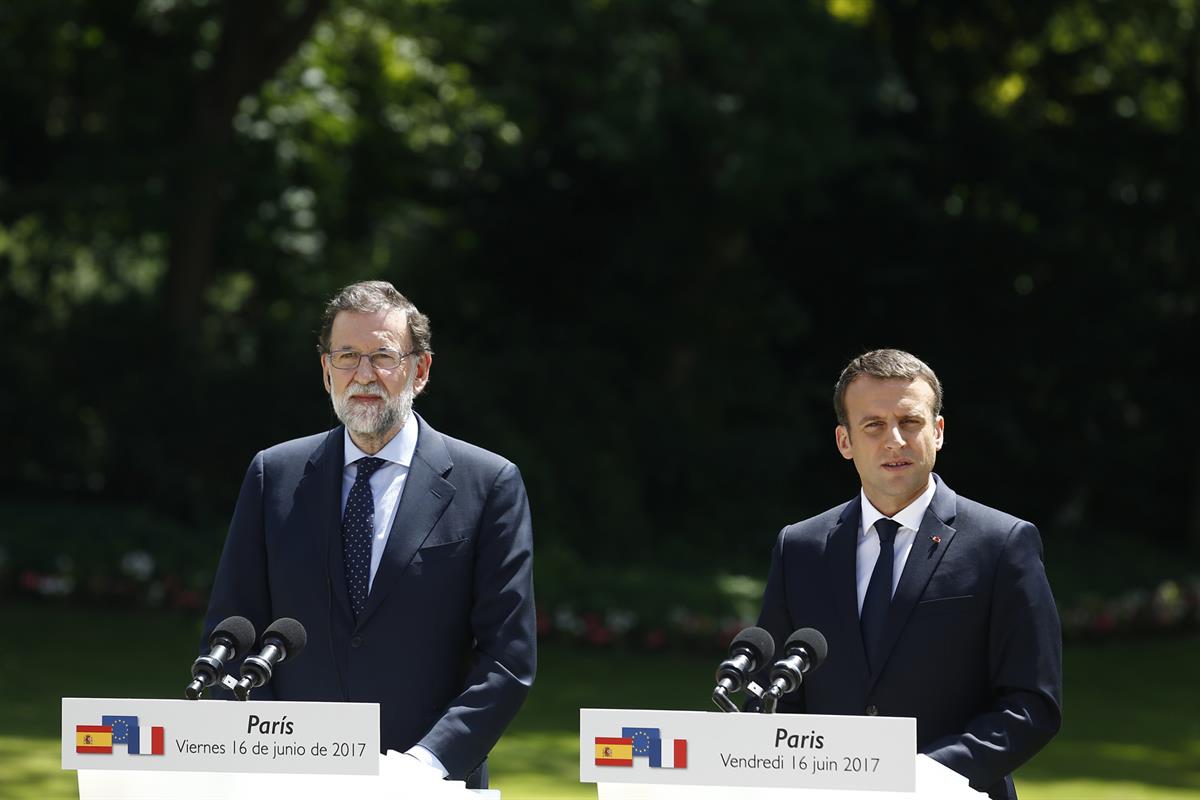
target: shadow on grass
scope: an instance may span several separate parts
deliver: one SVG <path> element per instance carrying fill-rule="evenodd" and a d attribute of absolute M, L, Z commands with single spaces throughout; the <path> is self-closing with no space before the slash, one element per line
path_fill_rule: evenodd
<path fill-rule="evenodd" d="M 1200 659 L 1200 639 L 1186 639 L 1070 647 L 1065 654 L 1064 672 L 1066 676 L 1064 725 L 1056 739 L 1017 774 L 1018 783 L 1050 784 L 1083 780 L 1101 783 L 1126 784 L 1130 793 L 1136 785 L 1181 789 L 1200 798 L 1200 686 L 1195 677 L 1196 664 Z"/>

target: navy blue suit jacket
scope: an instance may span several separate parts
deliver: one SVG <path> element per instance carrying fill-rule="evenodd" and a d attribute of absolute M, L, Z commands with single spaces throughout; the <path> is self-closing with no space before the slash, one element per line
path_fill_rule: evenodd
<path fill-rule="evenodd" d="M 532 582 L 532 533 L 526 492 L 517 467 L 499 456 L 439 433 L 414 414 L 409 424 L 419 423 L 417 446 L 389 538 L 364 610 L 356 621 L 351 611 L 344 575 L 340 518 L 344 449 L 343 428 L 278 445 L 256 454 L 246 474 L 220 561 L 205 622 L 205 633 L 230 614 L 248 617 L 260 633 L 276 618 L 293 617 L 307 628 L 308 645 L 295 661 L 279 665 L 271 682 L 253 693 L 254 699 L 380 702 L 381 747 L 403 751 L 418 742 L 434 753 L 456 780 L 474 774 L 523 702 L 535 677 L 536 639 Z"/>
<path fill-rule="evenodd" d="M 1040 535 L 1034 525 L 959 496 L 935 475 L 937 486 L 894 594 L 884 632 L 885 660 L 874 673 L 868 667 L 860 632 L 856 587 L 856 551 L 861 515 L 860 498 L 783 529 L 775 546 L 759 624 L 772 634 L 779 648 L 796 628 L 814 627 L 825 635 L 829 645 L 827 661 L 779 704 L 779 710 L 808 713 L 916 717 L 918 750 L 968 778 L 973 788 L 997 798 L 1016 798 L 1010 773 L 1040 750 L 1058 730 L 1061 720 L 1061 627 L 1043 565 Z"/>

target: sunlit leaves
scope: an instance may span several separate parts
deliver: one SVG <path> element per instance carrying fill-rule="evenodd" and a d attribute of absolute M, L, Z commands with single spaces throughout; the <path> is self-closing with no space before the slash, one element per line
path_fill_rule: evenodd
<path fill-rule="evenodd" d="M 501 142 L 516 142 L 520 135 L 497 104 L 485 101 L 474 87 L 469 69 L 464 64 L 438 60 L 439 42 L 399 32 L 386 17 L 358 8 L 343 5 L 335 15 L 319 24 L 313 36 L 282 74 L 266 86 L 258 99 L 245 101 L 235 123 L 239 130 L 255 139 L 276 138 L 280 143 L 291 141 L 294 147 L 283 149 L 282 156 L 318 159 L 326 147 L 347 147 L 359 139 L 362 114 L 379 113 L 385 126 L 398 135 L 395 146 L 416 151 L 456 146 L 471 151 L 473 134 L 497 135 Z"/>
<path fill-rule="evenodd" d="M 1020 99 L 1025 92 L 1027 85 L 1026 79 L 1022 74 L 1014 72 L 995 79 L 987 86 L 983 93 L 983 101 L 996 115 L 1003 115 L 1015 103 Z"/>
<path fill-rule="evenodd" d="M 1015 72 L 993 77 L 979 95 L 981 104 L 997 117 L 1010 115 L 1016 102 L 1025 96 L 1028 120 L 1068 126 L 1077 118 L 1076 107 L 1092 96 L 1110 95 L 1109 107 L 1116 118 L 1128 120 L 1162 132 L 1176 132 L 1182 120 L 1185 98 L 1182 84 L 1195 65 L 1189 62 L 1195 0 L 1177 0 L 1168 4 L 1121 3 L 1100 4 L 1078 0 L 1052 10 L 1038 36 L 1018 41 L 1010 48 L 1008 60 Z M 1065 80 L 1060 77 L 1065 68 L 1070 71 Z"/>
<path fill-rule="evenodd" d="M 486 99 L 474 84 L 470 67 L 445 55 L 446 44 L 422 24 L 420 6 L 343 2 L 336 5 L 319 23 L 293 59 L 255 95 L 243 98 L 232 124 L 242 138 L 272 148 L 282 181 L 281 200 L 263 198 L 255 227 L 264 227 L 267 240 L 284 252 L 311 261 L 325 256 L 330 229 L 343 225 L 376 227 L 389 239 L 407 227 L 401 220 L 437 216 L 420 211 L 417 198 L 449 187 L 484 169 L 488 152 L 520 144 L 523 132 L 498 103 Z M 350 221 L 346 216 L 355 200 L 350 193 L 373 192 L 372 204 L 381 214 L 370 221 Z M 297 208 L 297 186 L 303 186 L 306 200 Z M 281 215 L 263 209 L 282 204 Z M 351 175 L 371 178 L 354 184 Z"/>
<path fill-rule="evenodd" d="M 165 241 L 162 236 L 149 233 L 128 240 L 100 232 L 87 239 L 71 240 L 60 231 L 51 229 L 36 215 L 30 214 L 6 226 L 0 224 L 0 262 L 8 266 L 0 273 L 0 295 L 11 293 L 27 302 L 39 304 L 47 321 L 57 326 L 67 324 L 78 307 L 91 303 L 115 303 L 131 296 L 146 298 L 157 290 L 166 271 Z"/>
<path fill-rule="evenodd" d="M 1076 52 L 1085 48 L 1103 43 L 1109 35 L 1108 27 L 1098 14 L 1094 4 L 1080 1 L 1066 5 L 1058 9 L 1050 18 L 1045 29 L 1044 42 L 1053 51 L 1060 54 Z"/>
<path fill-rule="evenodd" d="M 1183 90 L 1179 81 L 1173 78 L 1159 80 L 1151 79 L 1144 82 L 1140 92 L 1138 105 L 1147 124 L 1165 132 L 1176 132 L 1181 124 L 1181 115 L 1184 105 Z"/>
<path fill-rule="evenodd" d="M 857 25 L 864 25 L 870 20 L 874 6 L 873 0 L 824 0 L 824 4 L 828 13 L 841 21 Z"/>

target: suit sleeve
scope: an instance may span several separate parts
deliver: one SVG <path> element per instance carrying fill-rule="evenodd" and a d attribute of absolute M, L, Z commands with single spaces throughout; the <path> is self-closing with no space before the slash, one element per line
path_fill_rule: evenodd
<path fill-rule="evenodd" d="M 929 756 L 968 778 L 973 788 L 986 791 L 1032 757 L 1055 735 L 1061 724 L 1062 665 L 1060 621 L 1043 566 L 1041 539 L 1035 526 L 1019 521 L 1008 534 L 994 579 L 988 641 L 989 676 L 994 699 L 992 708 L 970 720 L 962 734 L 937 740 L 924 749 Z"/>
<path fill-rule="evenodd" d="M 264 455 L 259 451 L 249 466 L 237 501 L 214 581 L 202 634 L 201 651 L 208 653 L 207 637 L 216 625 L 229 616 L 239 615 L 249 619 L 258 634 L 262 633 L 272 620 L 268 581 L 263 509 Z M 253 700 L 274 700 L 275 696 L 272 684 L 254 690 Z M 236 675 L 245 654 L 238 654 L 236 660 L 226 665 L 226 670 Z M 211 692 L 213 697 L 232 698 L 232 693 L 215 686 Z"/>
<path fill-rule="evenodd" d="M 534 679 L 536 666 L 536 625 L 533 596 L 531 515 L 523 482 L 516 466 L 510 463 L 502 468 L 489 492 L 484 505 L 475 562 L 471 625 L 475 640 L 471 665 L 461 693 L 452 701 L 445 714 L 419 742 L 437 756 L 454 779 L 461 779 L 473 771 L 484 759 L 522 705 Z"/>

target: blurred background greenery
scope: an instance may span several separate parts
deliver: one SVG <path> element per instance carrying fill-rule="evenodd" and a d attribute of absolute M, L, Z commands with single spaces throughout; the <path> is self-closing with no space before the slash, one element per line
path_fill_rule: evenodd
<path fill-rule="evenodd" d="M 502 453 L 522 466 L 536 517 L 540 632 L 568 660 L 575 651 L 691 659 L 704 674 L 733 629 L 752 616 L 777 529 L 853 496 L 857 479 L 832 448 L 831 384 L 846 359 L 871 346 L 904 346 L 931 362 L 946 384 L 947 443 L 938 470 L 957 491 L 1037 522 L 1072 647 L 1128 647 L 1146 658 L 1189 652 L 1200 616 L 1200 454 L 1189 443 L 1200 287 L 1200 9 L 1196 0 L 988 0 L 566 0 L 258 0 L 8 0 L 0 8 L 0 344 L 5 367 L 0 412 L 8 422 L 0 468 L 0 602 L 7 617 L 36 613 L 48 648 L 91 607 L 98 625 L 152 608 L 194 641 L 226 522 L 245 466 L 256 450 L 333 424 L 319 381 L 314 338 L 321 304 L 341 284 L 373 276 L 391 280 L 434 320 L 435 372 L 417 407 L 437 428 Z M 1123 726 L 1133 753 L 1152 727 L 1190 767 L 1161 786 L 1199 793 L 1200 730 L 1165 696 L 1122 684 L 1121 694 L 1151 705 L 1152 725 Z M 1085 746 L 1064 777 L 1118 786 L 1121 759 L 1094 759 Z M 50 695 L 102 691 L 65 671 Z"/>

